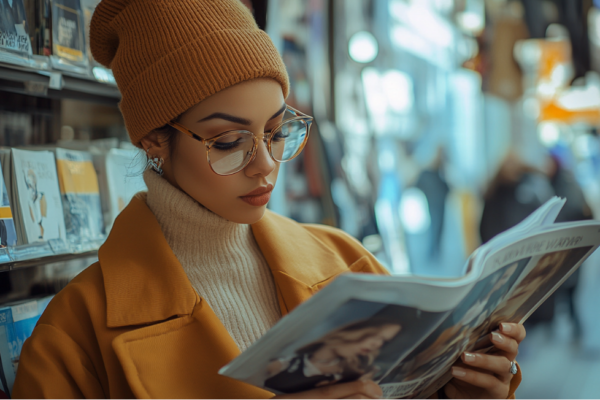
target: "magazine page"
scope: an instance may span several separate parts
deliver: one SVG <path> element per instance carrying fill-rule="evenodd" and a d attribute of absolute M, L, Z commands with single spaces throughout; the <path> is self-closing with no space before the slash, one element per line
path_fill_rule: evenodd
<path fill-rule="evenodd" d="M 581 264 L 590 255 L 595 251 L 600 243 L 600 222 L 593 221 L 557 224 L 541 229 L 544 231 L 491 254 L 487 260 L 484 270 L 497 270 L 499 266 L 519 266 L 515 269 L 516 279 L 510 285 L 510 290 L 495 303 L 491 314 L 485 313 L 481 316 L 480 323 L 471 330 L 469 341 L 464 350 L 487 352 L 493 347 L 488 334 L 498 328 L 500 323 L 505 322 L 523 323 Z M 427 378 L 417 386 L 417 392 L 413 392 L 412 396 L 422 398 L 429 396 L 452 378 L 447 371 Z"/>
<path fill-rule="evenodd" d="M 363 376 L 377 380 L 384 376 L 397 361 L 414 348 L 438 326 L 469 291 L 472 286 L 468 279 L 451 281 L 433 285 L 431 280 L 408 277 L 386 277 L 364 274 L 344 274 L 284 318 L 248 350 L 222 369 L 220 373 L 278 393 L 286 393 L 307 390 L 324 385 L 355 380 Z"/>
<path fill-rule="evenodd" d="M 66 239 L 66 233 L 62 203 L 59 188 L 54 156 L 52 152 L 46 151 L 32 151 L 13 149 L 13 163 L 14 169 L 13 174 L 16 182 L 18 202 L 17 206 L 24 229 L 23 238 L 23 244 L 27 244 L 55 239 Z"/>
<path fill-rule="evenodd" d="M 553 230 L 539 234 L 492 255 L 486 264 L 492 265 L 509 262 L 521 254 L 526 252 L 533 257 L 532 261 L 523 272 L 508 295 L 486 322 L 486 330 L 496 329 L 500 322 L 511 322 L 522 323 L 579 267 L 582 262 L 594 252 L 600 243 L 600 221 L 586 221 L 578 223 L 555 224 Z"/>
<path fill-rule="evenodd" d="M 478 248 L 473 254 L 465 267 L 464 272 L 468 272 L 469 265 L 484 265 L 483 260 L 492 252 L 516 242 L 538 230 L 553 225 L 556 218 L 566 202 L 566 199 L 562 199 L 554 196 L 517 225 L 499 234 L 483 245 Z"/>
<path fill-rule="evenodd" d="M 481 277 L 471 290 L 440 324 L 421 344 L 405 357 L 379 382 L 386 398 L 403 398 L 414 397 L 421 391 L 429 386 L 447 372 L 465 350 L 473 346 L 480 339 L 480 334 L 475 331 L 492 313 L 509 292 L 511 288 L 530 261 L 530 256 L 500 266 Z"/>
<path fill-rule="evenodd" d="M 102 237 L 104 228 L 98 181 L 90 153 L 58 148 L 55 151 L 57 159 L 57 170 L 64 209 L 66 230 L 68 239 L 72 242 L 79 242 L 98 239 Z"/>

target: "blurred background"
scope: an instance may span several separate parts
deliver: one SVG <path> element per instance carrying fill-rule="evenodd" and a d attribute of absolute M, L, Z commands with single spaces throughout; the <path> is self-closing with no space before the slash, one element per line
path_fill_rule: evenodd
<path fill-rule="evenodd" d="M 568 199 L 559 220 L 600 219 L 600 0 L 244 0 L 259 24 L 272 37 L 287 66 L 292 86 L 288 104 L 315 117 L 316 123 L 305 151 L 296 159 L 284 165 L 269 208 L 296 221 L 337 226 L 358 239 L 394 273 L 450 277 L 459 276 L 469 255 L 481 244 L 517 223 L 555 194 Z M 117 105 L 119 96 L 110 73 L 89 62 L 92 81 L 84 80 L 77 69 L 53 64 L 42 72 L 5 64 L 0 56 L 0 145 L 15 146 L 110 140 L 110 146 L 122 146 L 128 139 Z M 528 334 L 518 358 L 525 378 L 516 395 L 521 398 L 600 398 L 600 255 L 586 262 L 527 322 Z M 0 281 L 0 302 L 56 292 L 95 257 L 71 260 L 48 259 L 27 264 L 27 268 L 8 268 Z M 98 1 L 81 0 L 87 19 Z M 50 68 L 63 68 L 60 84 L 53 80 Z M 32 59 L 37 63 L 47 54 L 43 51 Z"/>
<path fill-rule="evenodd" d="M 600 74 L 600 1 L 582 0 L 280 0 L 246 2 L 284 55 L 292 83 L 291 105 L 316 117 L 317 126 L 302 158 L 286 166 L 271 208 L 298 221 L 336 225 L 362 241 L 393 273 L 452 277 L 460 274 L 467 257 L 478 245 L 519 222 L 554 194 L 568 199 L 559 221 L 600 218 Z M 519 358 L 525 378 L 516 396 L 522 398 L 600 398 L 600 301 L 600 260 L 590 259 L 527 321 L 528 334 Z"/>

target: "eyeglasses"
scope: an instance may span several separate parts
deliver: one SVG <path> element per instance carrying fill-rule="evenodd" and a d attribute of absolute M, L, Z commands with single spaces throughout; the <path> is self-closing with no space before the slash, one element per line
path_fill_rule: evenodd
<path fill-rule="evenodd" d="M 169 125 L 181 132 L 201 142 L 206 146 L 208 163 L 215 174 L 225 176 L 235 174 L 243 169 L 255 159 L 259 143 L 259 137 L 250 131 L 242 130 L 228 131 L 209 139 L 202 138 L 184 126 L 176 122 L 170 122 Z M 275 127 L 264 135 L 263 139 L 266 143 L 270 157 L 275 161 L 280 163 L 290 161 L 300 154 L 307 142 L 313 121 L 313 117 L 307 115 L 289 106 L 285 107 L 283 122 Z"/>

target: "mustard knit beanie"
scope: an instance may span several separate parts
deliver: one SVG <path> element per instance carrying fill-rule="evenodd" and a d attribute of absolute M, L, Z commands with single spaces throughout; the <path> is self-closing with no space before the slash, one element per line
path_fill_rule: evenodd
<path fill-rule="evenodd" d="M 140 140 L 154 129 L 162 126 L 204 99 L 224 89 L 246 80 L 257 78 L 273 78 L 282 86 L 284 97 L 288 96 L 289 84 L 286 69 L 280 56 L 267 34 L 259 29 L 249 10 L 238 0 L 102 0 L 93 15 L 90 30 L 90 45 L 93 56 L 100 63 L 112 69 L 122 96 L 120 106 L 132 143 L 139 146 Z"/>

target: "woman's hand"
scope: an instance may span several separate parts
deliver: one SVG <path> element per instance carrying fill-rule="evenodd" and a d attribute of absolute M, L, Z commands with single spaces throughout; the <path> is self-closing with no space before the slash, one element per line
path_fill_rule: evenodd
<path fill-rule="evenodd" d="M 491 332 L 491 340 L 497 350 L 489 354 L 463 353 L 461 359 L 452 369 L 453 379 L 444 387 L 445 393 L 449 398 L 477 398 L 504 399 L 508 396 L 513 376 L 510 372 L 511 362 L 515 360 L 520 342 L 525 338 L 526 334 L 525 328 L 521 325 L 512 323 L 501 323 L 499 332 Z"/>
<path fill-rule="evenodd" d="M 382 393 L 381 389 L 376 383 L 371 380 L 359 380 L 357 381 L 330 385 L 307 391 L 290 394 L 287 394 L 274 397 L 276 399 L 355 399 L 378 399 L 382 397 Z"/>

